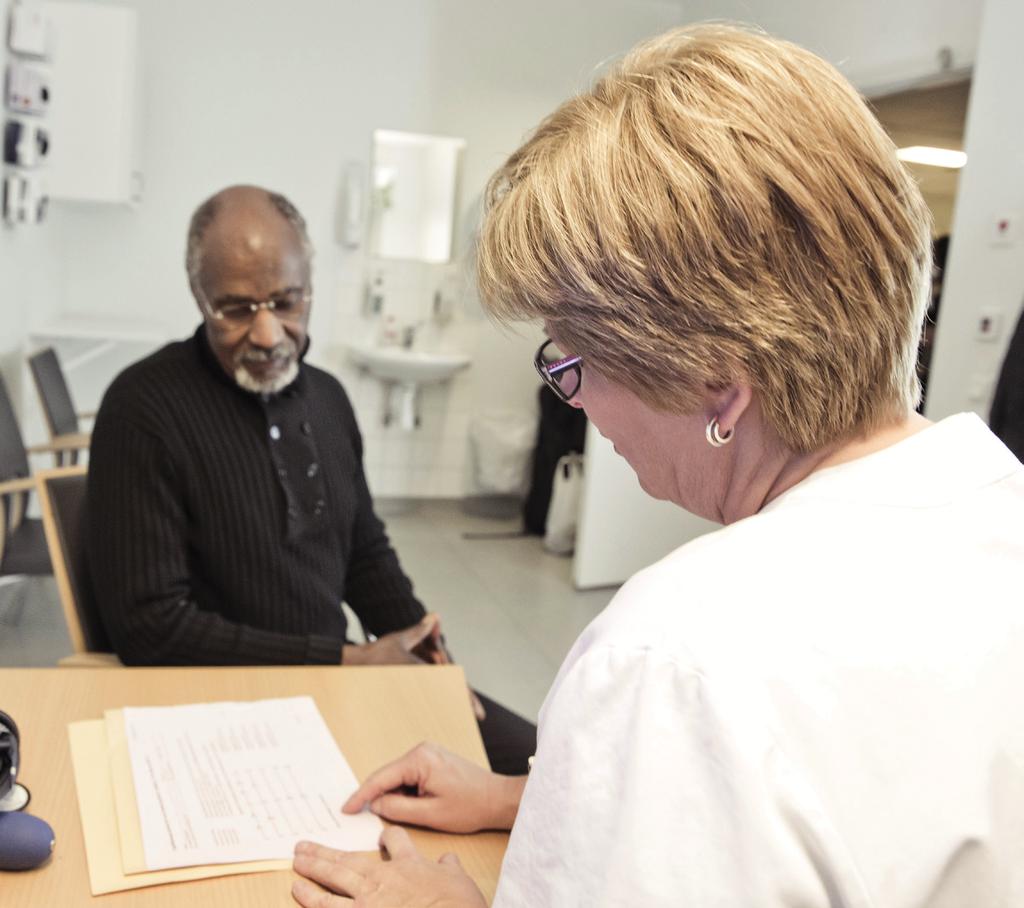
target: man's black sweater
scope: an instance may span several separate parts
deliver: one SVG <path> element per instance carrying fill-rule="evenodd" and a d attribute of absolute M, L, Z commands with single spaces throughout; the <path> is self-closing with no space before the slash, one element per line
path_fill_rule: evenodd
<path fill-rule="evenodd" d="M 340 384 L 326 372 L 302 363 L 299 377 L 280 394 L 265 396 L 243 391 L 216 362 L 201 326 L 191 339 L 173 343 L 123 371 L 106 392 L 94 428 L 90 457 L 87 510 L 89 565 L 98 608 L 115 650 L 126 664 L 189 665 L 339 663 L 347 627 L 340 603 L 346 600 L 369 632 L 379 635 L 411 625 L 425 614 L 373 510 L 362 466 L 362 443 L 352 408 Z"/>

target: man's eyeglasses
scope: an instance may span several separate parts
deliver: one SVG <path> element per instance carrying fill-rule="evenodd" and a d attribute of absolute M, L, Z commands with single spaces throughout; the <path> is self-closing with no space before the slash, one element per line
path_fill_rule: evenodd
<path fill-rule="evenodd" d="M 552 391 L 564 402 L 568 403 L 579 391 L 582 381 L 582 356 L 567 356 L 552 340 L 546 340 L 537 351 L 534 362 L 537 372 Z"/>
<path fill-rule="evenodd" d="M 311 298 L 309 292 L 286 294 L 263 301 L 234 298 L 223 300 L 216 304 L 207 306 L 208 312 L 213 319 L 228 326 L 239 327 L 251 323 L 259 311 L 265 309 L 272 312 L 281 322 L 296 321 L 302 317 Z"/>

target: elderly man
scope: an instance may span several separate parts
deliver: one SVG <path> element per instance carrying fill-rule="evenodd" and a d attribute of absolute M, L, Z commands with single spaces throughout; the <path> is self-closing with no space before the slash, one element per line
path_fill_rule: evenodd
<path fill-rule="evenodd" d="M 424 613 L 375 513 L 362 468 L 362 445 L 353 410 L 340 384 L 329 374 L 304 363 L 311 301 L 310 247 L 302 217 L 286 198 L 256 187 L 237 186 L 214 195 L 197 209 L 190 225 L 186 261 L 190 286 L 204 319 L 192 338 L 171 344 L 125 370 L 108 389 L 97 417 L 92 442 L 88 496 L 89 562 L 96 597 L 107 632 L 119 657 L 130 665 L 373 664 L 445 660 L 437 616 Z M 534 727 L 496 704 L 474 702 L 492 765 L 500 771 L 522 772 L 534 746 Z M 373 639 L 359 646 L 348 641 L 342 600 L 351 606 Z"/>

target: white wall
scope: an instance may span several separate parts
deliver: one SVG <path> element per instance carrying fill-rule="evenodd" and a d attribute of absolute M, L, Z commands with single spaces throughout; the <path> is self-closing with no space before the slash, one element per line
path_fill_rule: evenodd
<path fill-rule="evenodd" d="M 972 65 L 975 58 L 983 0 L 864 0 L 855 3 L 842 0 L 679 0 L 687 20 L 724 19 L 753 23 L 776 35 L 804 46 L 836 65 L 861 90 L 869 94 L 906 85 L 938 70 L 938 50 L 947 46 L 952 52 L 954 69 Z"/>
<path fill-rule="evenodd" d="M 0 225 L 0 338 L 0 368 L 21 421 L 21 428 L 27 444 L 44 441 L 45 435 L 33 389 L 28 387 L 27 373 L 24 366 L 30 319 L 32 313 L 50 310 L 57 296 L 60 266 L 59 238 L 53 229 L 53 224 L 12 227 Z"/>
<path fill-rule="evenodd" d="M 374 330 L 359 311 L 367 265 L 365 251 L 347 252 L 333 241 L 338 187 L 344 165 L 354 159 L 369 167 L 372 129 L 385 128 L 465 137 L 459 254 L 465 256 L 485 179 L 537 121 L 573 90 L 587 83 L 596 63 L 679 21 L 678 5 L 654 0 L 527 0 L 512 5 L 485 0 L 377 0 L 373 3 L 302 0 L 281 3 L 268 0 L 136 0 L 141 26 L 145 199 L 138 211 L 61 204 L 67 251 L 63 313 L 149 320 L 169 337 L 187 334 L 197 321 L 182 266 L 184 232 L 191 211 L 204 196 L 232 182 L 256 182 L 285 192 L 306 215 L 317 251 L 311 359 L 338 371 L 354 399 L 364 431 L 371 485 L 377 494 L 458 495 L 472 490 L 466 433 L 473 413 L 498 407 L 531 409 L 537 385 L 530 366 L 536 331 L 510 341 L 485 321 L 468 288 L 454 321 L 432 342 L 471 351 L 475 365 L 448 388 L 434 388 L 424 398 L 423 427 L 413 436 L 381 426 L 377 383 L 359 377 L 345 364 L 339 346 L 349 336 Z M 387 262 L 387 308 L 412 321 L 425 311 L 444 269 Z"/>
<path fill-rule="evenodd" d="M 988 0 L 984 16 L 964 138 L 969 161 L 961 172 L 951 242 L 929 382 L 927 415 L 934 419 L 965 410 L 974 410 L 987 417 L 996 378 L 1024 300 L 1024 159 L 1024 122 L 1019 93 L 1024 80 L 1024 57 L 1020 49 L 1020 37 L 1024 32 L 1024 5 L 1018 0 Z M 996 219 L 1007 213 L 1016 213 L 1017 239 L 1013 245 L 993 245 Z M 976 325 L 983 312 L 999 314 L 1002 330 L 994 341 L 977 340 Z"/>

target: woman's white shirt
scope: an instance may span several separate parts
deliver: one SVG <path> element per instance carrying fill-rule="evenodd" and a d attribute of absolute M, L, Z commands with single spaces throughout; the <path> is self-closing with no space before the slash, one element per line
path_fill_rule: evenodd
<path fill-rule="evenodd" d="M 541 711 L 537 754 L 507 851 L 496 906 L 684 905 L 699 908 L 774 906 L 885 906 L 1024 906 L 1024 468 L 975 415 L 961 413 L 875 454 L 813 474 L 755 516 L 686 545 L 631 579 L 573 646 Z"/>

